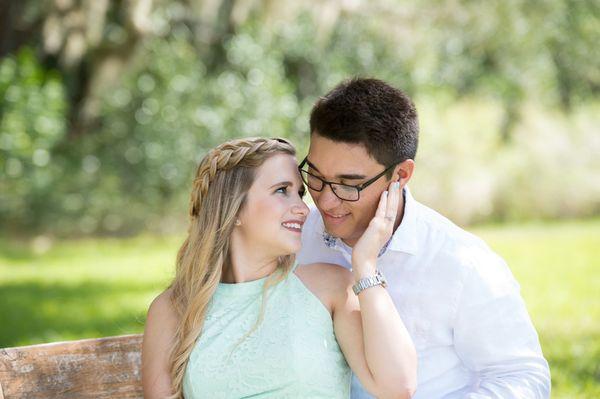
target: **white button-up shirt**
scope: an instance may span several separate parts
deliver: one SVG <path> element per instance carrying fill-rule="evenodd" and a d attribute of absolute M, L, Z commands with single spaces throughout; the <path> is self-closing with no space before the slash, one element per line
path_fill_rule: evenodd
<path fill-rule="evenodd" d="M 380 255 L 377 265 L 388 281 L 388 290 L 415 345 L 418 354 L 417 389 L 414 399 L 431 398 L 548 398 L 550 394 L 550 375 L 548 365 L 542 354 L 538 338 L 519 292 L 520 288 L 504 261 L 479 238 L 463 230 L 438 213 L 414 200 L 409 191 L 405 190 L 405 208 L 402 222 Z M 302 248 L 297 260 L 301 264 L 325 262 L 351 267 L 351 248 L 326 232 L 319 212 L 313 207 L 302 231 Z M 370 398 L 354 376 L 352 387 L 352 399 Z"/>

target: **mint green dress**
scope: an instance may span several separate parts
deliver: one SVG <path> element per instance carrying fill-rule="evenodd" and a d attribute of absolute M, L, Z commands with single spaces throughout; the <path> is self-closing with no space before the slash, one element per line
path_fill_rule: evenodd
<path fill-rule="evenodd" d="M 203 331 L 192 352 L 184 375 L 183 390 L 185 399 L 208 398 L 350 398 L 351 372 L 335 338 L 331 314 L 320 301 L 300 280 L 292 270 L 283 281 L 270 288 L 263 320 L 255 331 L 242 340 L 255 324 L 260 311 L 263 286 L 266 278 L 250 282 L 235 284 L 219 284 L 206 315 Z"/>

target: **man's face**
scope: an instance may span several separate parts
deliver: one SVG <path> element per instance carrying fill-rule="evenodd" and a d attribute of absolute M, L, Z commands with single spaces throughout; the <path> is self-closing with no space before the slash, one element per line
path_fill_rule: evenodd
<path fill-rule="evenodd" d="M 363 183 L 382 172 L 389 165 L 382 165 L 369 155 L 365 147 L 361 144 L 352 144 L 336 142 L 321 136 L 316 133 L 312 133 L 307 160 L 308 172 L 330 182 L 336 182 L 349 185 L 358 185 Z M 375 213 L 381 193 L 388 188 L 390 180 L 385 175 L 360 192 L 360 200 L 353 202 L 340 200 L 326 184 L 321 192 L 308 189 L 314 201 L 322 216 L 327 232 L 342 239 L 346 244 L 353 246 L 364 232 Z"/>

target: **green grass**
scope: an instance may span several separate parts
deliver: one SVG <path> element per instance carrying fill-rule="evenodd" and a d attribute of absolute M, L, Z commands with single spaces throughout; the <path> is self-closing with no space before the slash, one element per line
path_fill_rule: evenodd
<path fill-rule="evenodd" d="M 152 237 L 140 237 L 132 239 L 90 239 L 59 242 L 50 246 L 42 239 L 32 244 L 13 240 L 0 240 L 0 347 L 14 346 L 45 342 L 142 332 L 147 307 L 154 296 L 164 288 L 171 278 L 175 256 L 181 237 L 160 238 Z M 507 260 L 522 288 L 522 293 L 540 336 L 544 352 L 550 364 L 553 378 L 553 398 L 600 398 L 600 219 L 588 221 L 481 227 L 473 229 Z"/>
<path fill-rule="evenodd" d="M 12 245 L 0 244 L 0 347 L 13 346 L 52 341 L 105 336 L 139 332 L 143 330 L 146 309 L 151 301 L 168 283 L 172 274 L 175 255 L 180 240 L 173 238 L 165 239 L 150 237 L 140 237 L 126 240 L 108 239 L 91 239 L 71 241 L 58 243 L 45 253 L 36 255 L 35 247 L 41 246 L 12 242 Z"/>
<path fill-rule="evenodd" d="M 480 228 L 475 231 L 508 261 L 510 267 L 521 286 L 522 293 L 540 337 L 542 348 L 551 368 L 553 384 L 553 398 L 600 398 L 600 219 L 590 221 Z"/>

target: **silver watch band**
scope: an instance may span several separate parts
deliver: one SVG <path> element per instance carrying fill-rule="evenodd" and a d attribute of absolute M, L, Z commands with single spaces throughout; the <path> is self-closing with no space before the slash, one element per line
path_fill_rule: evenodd
<path fill-rule="evenodd" d="M 359 280 L 352 288 L 355 294 L 357 295 L 361 292 L 366 289 L 374 286 L 381 285 L 385 288 L 387 286 L 387 282 L 385 278 L 382 273 L 377 269 L 375 275 L 366 277 Z"/>

